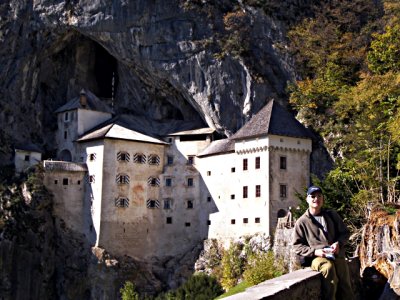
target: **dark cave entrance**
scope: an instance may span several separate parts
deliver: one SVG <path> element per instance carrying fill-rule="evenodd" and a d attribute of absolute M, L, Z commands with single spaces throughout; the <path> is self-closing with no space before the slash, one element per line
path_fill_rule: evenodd
<path fill-rule="evenodd" d="M 95 57 L 94 74 L 97 85 L 97 96 L 101 98 L 115 98 L 116 90 L 118 83 L 118 67 L 117 60 L 111 55 L 101 46 L 95 42 Z"/>

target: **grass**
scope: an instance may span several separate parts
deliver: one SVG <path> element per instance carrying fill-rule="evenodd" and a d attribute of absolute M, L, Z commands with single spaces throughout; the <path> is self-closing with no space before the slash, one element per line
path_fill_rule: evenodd
<path fill-rule="evenodd" d="M 216 298 L 215 300 L 224 298 L 241 292 L 245 291 L 245 289 L 251 286 L 251 284 L 244 281 L 234 287 L 230 289 L 225 293 Z"/>

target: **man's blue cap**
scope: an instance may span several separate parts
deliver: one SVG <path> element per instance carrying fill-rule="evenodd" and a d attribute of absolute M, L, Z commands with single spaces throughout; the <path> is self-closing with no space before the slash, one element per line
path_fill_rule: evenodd
<path fill-rule="evenodd" d="M 310 195 L 315 192 L 321 192 L 322 194 L 322 191 L 320 187 L 316 186 L 310 186 L 307 191 L 307 196 Z"/>

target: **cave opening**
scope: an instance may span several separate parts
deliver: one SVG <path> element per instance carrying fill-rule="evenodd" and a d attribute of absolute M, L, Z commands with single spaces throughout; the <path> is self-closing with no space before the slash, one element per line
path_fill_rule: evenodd
<path fill-rule="evenodd" d="M 116 89 L 118 85 L 118 74 L 117 70 L 118 66 L 117 60 L 104 49 L 103 47 L 96 43 L 95 46 L 95 57 L 94 74 L 97 85 L 97 96 L 101 98 L 114 98 L 116 93 Z"/>

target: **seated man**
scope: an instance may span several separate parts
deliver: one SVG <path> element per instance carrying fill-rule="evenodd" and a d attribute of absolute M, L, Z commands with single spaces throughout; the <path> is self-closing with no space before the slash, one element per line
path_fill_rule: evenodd
<path fill-rule="evenodd" d="M 307 202 L 309 206 L 308 210 L 296 221 L 293 239 L 294 252 L 304 260 L 309 262 L 313 270 L 321 272 L 324 278 L 322 285 L 322 291 L 323 299 L 329 300 L 336 299 L 341 300 L 354 299 L 347 263 L 345 259 L 345 251 L 344 247 L 349 237 L 349 232 L 342 220 L 335 211 L 323 209 L 324 199 L 321 188 L 312 185 L 307 192 Z"/>

